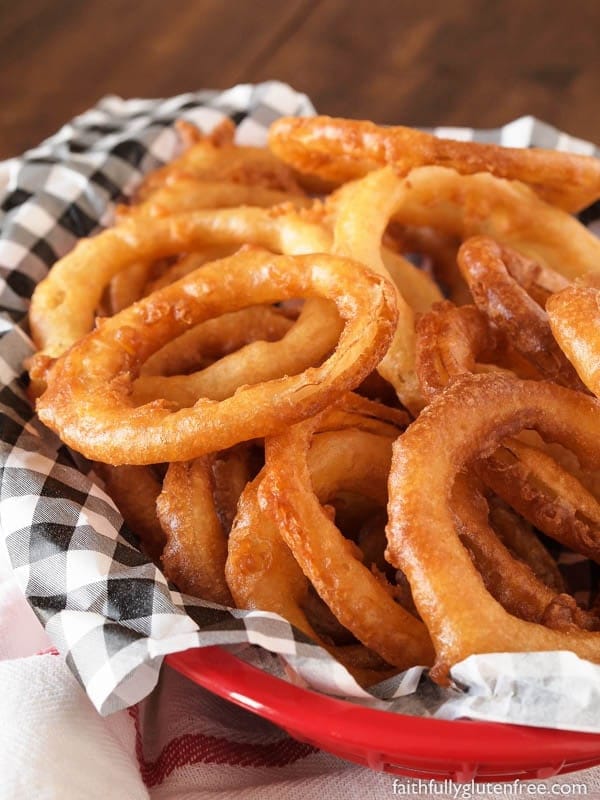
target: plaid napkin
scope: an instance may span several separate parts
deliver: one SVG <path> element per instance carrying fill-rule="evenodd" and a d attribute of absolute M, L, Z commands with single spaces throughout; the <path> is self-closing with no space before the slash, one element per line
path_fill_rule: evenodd
<path fill-rule="evenodd" d="M 0 312 L 0 527 L 18 583 L 38 618 L 96 708 L 104 715 L 131 706 L 149 694 L 157 682 L 164 655 L 204 645 L 234 646 L 236 654 L 284 676 L 283 662 L 312 687 L 368 705 L 406 713 L 454 717 L 469 715 L 600 732 L 600 668 L 557 653 L 547 655 L 534 709 L 523 707 L 522 656 L 506 656 L 501 664 L 504 686 L 516 701 L 495 703 L 496 665 L 474 659 L 458 674 L 465 691 L 415 691 L 420 684 L 418 668 L 369 692 L 362 691 L 342 666 L 276 614 L 225 609 L 178 593 L 138 550 L 136 538 L 127 528 L 86 461 L 70 451 L 36 420 L 24 392 L 23 359 L 33 351 L 25 329 L 28 301 L 35 286 L 55 260 L 70 250 L 78 238 L 89 235 L 110 222 L 115 201 L 134 190 L 143 174 L 174 157 L 180 144 L 172 126 L 177 119 L 187 119 L 207 131 L 227 115 L 237 123 L 240 143 L 264 144 L 267 126 L 281 114 L 314 114 L 310 101 L 282 83 L 270 82 L 254 86 L 242 85 L 225 92 L 202 91 L 164 100 L 121 100 L 110 96 L 60 130 L 57 134 L 23 156 L 0 165 Z M 526 117 L 495 131 L 437 129 L 442 135 L 522 146 L 535 144 L 583 153 L 597 153 L 594 147 Z M 579 705 L 556 701 L 575 681 L 580 686 Z M 590 224 L 600 216 L 598 207 L 584 213 Z M 259 654 L 266 650 L 280 657 L 268 660 Z"/>

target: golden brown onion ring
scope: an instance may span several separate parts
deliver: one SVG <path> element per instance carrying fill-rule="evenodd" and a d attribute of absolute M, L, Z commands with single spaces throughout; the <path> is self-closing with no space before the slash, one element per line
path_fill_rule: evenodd
<path fill-rule="evenodd" d="M 44 354 L 56 357 L 93 328 L 95 310 L 101 299 L 104 288 L 113 277 L 131 264 L 186 252 L 208 244 L 254 243 L 277 252 L 294 253 L 328 251 L 329 237 L 322 227 L 302 221 L 294 212 L 283 214 L 255 208 L 245 208 L 242 213 L 237 209 L 193 212 L 155 220 L 151 226 L 142 218 L 133 217 L 126 223 L 106 230 L 92 238 L 80 240 L 71 252 L 54 265 L 47 278 L 38 284 L 33 295 L 29 315 L 32 338 Z"/>
<path fill-rule="evenodd" d="M 463 241 L 473 235 L 488 235 L 501 244 L 509 246 L 570 280 L 589 272 L 600 273 L 600 241 L 576 219 L 563 211 L 543 202 L 525 185 L 495 177 L 489 174 L 461 175 L 451 169 L 433 166 L 414 169 L 409 175 L 402 179 L 403 197 L 399 196 L 395 220 L 404 225 L 434 228 Z"/>
<path fill-rule="evenodd" d="M 487 143 L 454 141 L 409 128 L 398 126 L 379 126 L 369 121 L 340 119 L 320 116 L 309 118 L 281 118 L 272 124 L 269 134 L 269 144 L 272 152 L 297 169 L 330 181 L 343 182 L 360 177 L 372 170 L 391 163 L 400 174 L 406 174 L 413 168 L 426 165 L 438 165 L 452 168 L 463 174 L 488 172 L 495 176 L 527 183 L 545 200 L 570 212 L 580 211 L 600 197 L 600 161 L 596 158 L 537 148 L 510 148 Z"/>
<path fill-rule="evenodd" d="M 405 226 L 392 222 L 387 231 L 393 238 L 404 253 L 411 253 L 425 258 L 422 268 L 432 275 L 441 287 L 445 296 L 457 305 L 472 303 L 472 297 L 457 265 L 456 258 L 460 242 L 455 236 L 444 234 L 430 227 L 415 227 Z"/>
<path fill-rule="evenodd" d="M 382 258 L 382 238 L 390 219 L 404 201 L 404 186 L 391 170 L 380 170 L 339 190 L 333 200 L 335 215 L 333 252 L 343 256 L 355 258 L 368 266 L 375 272 L 390 278 L 390 274 Z M 388 264 L 395 264 L 395 271 L 401 263 L 403 274 L 397 274 L 398 282 L 394 281 L 399 317 L 399 321 L 391 346 L 378 367 L 378 371 L 395 389 L 402 403 L 412 411 L 417 411 L 423 404 L 415 372 L 415 351 L 414 314 L 403 293 L 404 282 L 426 282 L 432 287 L 429 294 L 431 302 L 442 299 L 441 293 L 436 289 L 428 276 L 398 255 L 394 259 L 388 258 Z"/>
<path fill-rule="evenodd" d="M 201 397 L 216 400 L 223 400 L 233 395 L 240 386 L 275 380 L 290 375 L 295 375 L 309 368 L 318 366 L 331 350 L 330 337 L 338 338 L 342 328 L 341 320 L 328 301 L 314 298 L 304 306 L 299 319 L 278 340 L 271 336 L 257 337 L 240 348 L 198 371 L 190 374 L 166 376 L 142 375 L 133 383 L 131 399 L 134 404 L 139 405 L 163 398 L 182 408 L 191 406 Z M 324 337 L 324 324 L 328 319 L 329 323 Z M 175 342 L 170 342 L 169 348 L 176 347 Z"/>
<path fill-rule="evenodd" d="M 146 361 L 141 370 L 141 375 L 174 375 L 189 372 L 239 349 L 244 345 L 254 340 L 277 341 L 291 329 L 293 322 L 271 306 L 252 306 L 202 323 L 171 342 Z"/>
<path fill-rule="evenodd" d="M 230 530 L 237 512 L 238 501 L 245 487 L 255 475 L 259 468 L 257 465 L 259 453 L 258 448 L 255 453 L 250 445 L 242 445 L 214 455 L 212 465 L 213 487 L 213 495 L 216 509 L 224 531 L 228 534 Z M 264 461 L 261 447 L 260 454 L 260 467 Z"/>
<path fill-rule="evenodd" d="M 377 668 L 371 653 L 362 646 L 337 646 L 319 636 L 308 619 L 307 609 L 310 584 L 281 536 L 277 526 L 269 515 L 260 508 L 258 497 L 258 489 L 264 474 L 263 470 L 255 480 L 247 485 L 239 499 L 238 512 L 230 532 L 225 575 L 237 608 L 276 612 L 308 637 L 322 646 L 335 658 L 342 663 L 361 685 L 369 686 L 390 676 L 390 669 Z"/>
<path fill-rule="evenodd" d="M 499 346 L 499 338 L 480 310 L 471 305 L 455 306 L 451 301 L 444 301 L 434 305 L 430 311 L 417 319 L 416 326 L 416 370 L 422 393 L 427 399 L 431 399 L 445 387 L 453 377 L 459 374 L 476 372 L 477 360 L 483 359 L 487 362 L 494 360 Z"/>
<path fill-rule="evenodd" d="M 530 524 L 497 497 L 492 497 L 489 503 L 489 521 L 491 526 L 496 534 L 514 556 L 528 565 L 537 577 L 551 589 L 558 593 L 563 593 L 566 589 L 565 582 L 557 563 L 536 534 Z"/>
<path fill-rule="evenodd" d="M 65 443 L 88 457 L 110 463 L 145 464 L 189 459 L 274 433 L 324 408 L 341 393 L 358 385 L 377 364 L 388 346 L 397 320 L 393 292 L 389 282 L 351 260 L 325 255 L 289 257 L 272 255 L 254 250 L 208 265 L 103 322 L 99 328 L 82 339 L 54 364 L 48 375 L 48 388 L 36 404 L 40 419 L 59 434 Z M 272 303 L 289 297 L 321 296 L 334 302 L 345 325 L 334 353 L 320 366 L 281 380 L 239 388 L 234 396 L 218 403 L 201 398 L 192 408 L 175 411 L 167 401 L 157 401 L 133 408 L 130 398 L 131 386 L 144 361 L 175 337 L 201 322 L 255 303 Z"/>
<path fill-rule="evenodd" d="M 108 311 L 110 315 L 117 313 L 142 297 L 144 293 L 144 289 L 152 272 L 154 265 L 150 262 L 136 262 L 113 277 L 108 287 L 107 298 Z"/>
<path fill-rule="evenodd" d="M 172 214 L 204 209 L 231 208 L 240 206 L 269 207 L 284 204 L 300 209 L 310 207 L 313 201 L 301 194 L 296 194 L 268 188 L 231 182 L 199 180 L 185 175 L 178 175 L 176 179 L 157 189 L 147 200 L 137 205 L 120 207 L 118 218 L 121 222 L 131 216 L 141 214 L 153 219 Z"/>
<path fill-rule="evenodd" d="M 570 549 L 600 563 L 600 504 L 579 481 L 553 458 L 542 450 L 512 438 L 504 441 L 502 447 L 478 466 L 478 470 L 488 486 L 541 531 Z"/>
<path fill-rule="evenodd" d="M 242 206 L 267 207 L 287 203 L 298 208 L 309 207 L 311 200 L 300 195 L 254 186 L 222 181 L 202 181 L 181 175 L 178 179 L 156 189 L 148 200 L 139 204 L 119 207 L 116 216 L 120 223 L 134 215 L 153 218 L 203 209 L 220 209 Z M 109 298 L 110 313 L 116 313 L 142 297 L 144 288 L 153 275 L 154 265 L 151 261 L 143 261 L 132 265 L 112 278 L 109 288 Z M 202 263 L 231 254 L 229 251 L 212 255 L 208 252 Z M 181 266 L 176 270 L 171 270 L 173 280 L 185 274 Z M 192 254 L 192 264 L 187 264 L 187 272 L 195 268 L 194 261 L 199 261 Z"/>
<path fill-rule="evenodd" d="M 112 466 L 97 462 L 95 470 L 104 482 L 106 490 L 115 503 L 125 522 L 139 538 L 142 548 L 157 565 L 165 543 L 165 536 L 156 514 L 156 502 L 161 490 L 161 484 L 149 466 Z"/>
<path fill-rule="evenodd" d="M 514 347 L 538 369 L 541 374 L 554 382 L 576 389 L 584 388 L 573 367 L 560 348 L 553 335 L 546 311 L 531 297 L 519 281 L 519 277 L 526 283 L 537 283 L 539 287 L 563 286 L 569 284 L 562 276 L 555 274 L 526 258 L 513 249 L 500 245 L 489 237 L 477 236 L 469 239 L 462 244 L 458 253 L 458 263 L 476 304 L 498 328 L 502 330 Z"/>
<path fill-rule="evenodd" d="M 416 325 L 416 368 L 422 392 L 429 400 L 445 387 L 452 378 L 459 374 L 492 371 L 506 372 L 524 378 L 539 379 L 540 373 L 511 346 L 510 340 L 500 331 L 494 328 L 482 312 L 473 305 L 455 306 L 450 300 L 433 305 L 430 311 L 418 318 Z"/>
<path fill-rule="evenodd" d="M 232 599 L 225 578 L 225 564 L 227 557 L 227 539 L 237 508 L 237 502 L 251 475 L 247 449 L 235 448 L 222 453 L 203 456 L 188 462 L 176 462 L 169 465 L 156 506 L 160 522 L 166 538 L 162 559 L 164 573 L 182 591 L 202 599 L 225 605 L 232 605 Z"/>
<path fill-rule="evenodd" d="M 258 491 L 261 503 L 278 522 L 281 535 L 315 589 L 341 623 L 367 647 L 375 651 L 387 662 L 401 669 L 418 664 L 430 664 L 431 653 L 429 637 L 423 624 L 397 604 L 375 576 L 357 558 L 356 546 L 344 538 L 321 505 L 341 486 L 361 492 L 370 491 L 380 502 L 386 495 L 378 479 L 387 474 L 390 439 L 356 431 L 352 437 L 331 433 L 319 434 L 309 455 L 311 439 L 319 420 L 312 419 L 290 428 L 278 436 L 266 439 L 266 472 Z M 345 466 L 341 473 L 331 470 L 331 456 Z M 336 446 L 332 453 L 329 443 L 334 442 Z M 313 488 L 309 458 L 312 462 Z"/>
<path fill-rule="evenodd" d="M 405 410 L 387 406 L 379 402 L 368 399 L 350 391 L 337 399 L 334 404 L 322 412 L 319 424 L 319 431 L 328 431 L 341 430 L 352 427 L 362 431 L 395 438 L 407 427 L 411 419 Z"/>
<path fill-rule="evenodd" d="M 488 504 L 472 478 L 459 473 L 452 488 L 451 503 L 456 529 L 462 543 L 468 551 L 490 594 L 502 605 L 505 610 L 521 619 L 540 623 L 549 606 L 556 598 L 558 593 L 542 582 L 527 564 L 515 559 L 512 554 L 490 526 L 488 516 L 489 511 Z M 577 622 L 582 622 L 586 619 L 581 611 Z"/>
<path fill-rule="evenodd" d="M 232 140 L 231 129 L 225 124 L 216 129 L 215 135 L 203 138 L 189 147 L 178 157 L 165 166 L 148 174 L 136 191 L 137 200 L 145 200 L 156 195 L 157 191 L 183 179 L 198 181 L 212 181 L 216 183 L 226 183 L 297 195 L 303 194 L 292 170 L 265 148 L 235 145 Z"/>
<path fill-rule="evenodd" d="M 227 552 L 227 539 L 214 504 L 212 480 L 212 457 L 207 455 L 188 462 L 170 463 L 157 504 L 158 516 L 167 541 L 161 558 L 165 575 L 177 585 L 180 590 L 200 598 L 224 605 L 233 605 L 224 577 L 224 569 Z"/>
<path fill-rule="evenodd" d="M 600 422 L 600 403 L 582 394 L 547 382 L 520 381 L 495 374 L 460 376 L 423 411 L 420 416 L 395 443 L 389 487 L 388 560 L 408 576 L 416 606 L 432 637 L 436 651 L 436 665 L 431 676 L 444 683 L 452 665 L 475 653 L 553 650 L 570 650 L 589 661 L 600 662 L 600 634 L 572 628 L 562 632 L 513 617 L 488 593 L 481 577 L 459 540 L 450 501 L 450 492 L 457 474 L 469 463 L 491 454 L 506 436 L 514 435 L 524 428 L 534 428 L 542 435 L 571 449 L 587 468 L 598 468 L 600 461 L 597 438 Z"/>
<path fill-rule="evenodd" d="M 582 286 L 572 286 L 549 298 L 546 307 L 552 331 L 560 347 L 574 367 L 583 382 L 596 396 L 600 396 L 600 292 L 598 288 Z"/>
<path fill-rule="evenodd" d="M 181 255 L 176 261 L 155 277 L 151 274 L 137 300 L 177 280 L 209 262 L 232 255 L 239 249 L 239 244 L 235 243 L 231 245 L 225 245 L 207 246 L 194 252 Z"/>

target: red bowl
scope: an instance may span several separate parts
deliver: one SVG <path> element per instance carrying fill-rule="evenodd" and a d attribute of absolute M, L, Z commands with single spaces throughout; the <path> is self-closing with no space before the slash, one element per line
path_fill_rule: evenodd
<path fill-rule="evenodd" d="M 165 659 L 170 666 L 204 688 L 275 723 L 296 739 L 348 760 L 374 769 L 416 778 L 441 780 L 450 779 L 456 782 L 542 779 L 600 764 L 600 735 L 466 720 L 448 721 L 416 717 L 369 709 L 295 686 L 261 671 L 217 647 L 207 647 L 170 655 Z"/>

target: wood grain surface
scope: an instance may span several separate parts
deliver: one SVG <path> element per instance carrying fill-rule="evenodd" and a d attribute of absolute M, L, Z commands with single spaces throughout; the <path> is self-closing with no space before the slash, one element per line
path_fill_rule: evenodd
<path fill-rule="evenodd" d="M 0 158 L 13 155 L 35 144 L 104 95 L 160 97 L 200 88 L 225 88 L 236 83 L 278 78 L 309 94 L 318 109 L 324 113 L 414 125 L 450 125 L 497 126 L 523 114 L 533 114 L 576 135 L 600 142 L 600 0 L 337 0 L 17 0 L 0 0 Z"/>

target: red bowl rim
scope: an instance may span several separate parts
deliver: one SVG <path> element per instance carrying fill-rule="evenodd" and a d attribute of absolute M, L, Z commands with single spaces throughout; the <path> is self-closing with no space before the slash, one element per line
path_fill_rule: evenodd
<path fill-rule="evenodd" d="M 531 727 L 502 723 L 465 720 L 443 720 L 397 714 L 365 707 L 291 684 L 243 661 L 219 646 L 192 649 L 167 656 L 166 661 L 171 667 L 210 691 L 267 719 L 303 739 L 342 752 L 378 752 L 421 758 L 425 756 L 454 763 L 467 761 L 506 766 L 517 763 L 522 767 L 534 768 L 543 763 L 562 763 L 596 757 L 600 760 L 600 734 Z"/>

